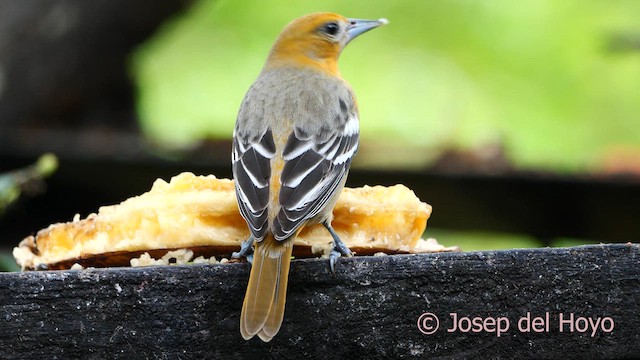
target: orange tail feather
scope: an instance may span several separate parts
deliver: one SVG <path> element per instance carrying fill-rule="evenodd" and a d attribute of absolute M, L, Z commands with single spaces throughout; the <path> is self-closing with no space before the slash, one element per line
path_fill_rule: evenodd
<path fill-rule="evenodd" d="M 292 250 L 292 241 L 288 240 L 283 243 L 278 242 L 269 234 L 263 241 L 255 244 L 254 258 L 240 319 L 240 331 L 244 339 L 248 340 L 257 334 L 263 341 L 268 342 L 277 334 L 283 321 L 290 262 Z"/>

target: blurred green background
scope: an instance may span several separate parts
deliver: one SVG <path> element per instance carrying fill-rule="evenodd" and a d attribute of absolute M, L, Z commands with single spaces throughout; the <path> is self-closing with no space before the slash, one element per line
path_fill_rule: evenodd
<path fill-rule="evenodd" d="M 516 3 L 506 0 L 390 1 L 378 0 L 309 2 L 305 1 L 226 1 L 200 0 L 185 13 L 166 23 L 132 58 L 131 69 L 138 86 L 138 109 L 144 131 L 151 139 L 165 146 L 187 148 L 204 138 L 230 138 L 241 98 L 259 72 L 274 40 L 282 28 L 293 18 L 315 11 L 331 11 L 358 18 L 388 18 L 391 23 L 356 40 L 342 54 L 340 65 L 343 76 L 351 83 L 358 97 L 361 111 L 361 131 L 364 151 L 355 164 L 409 166 L 426 166 L 447 149 L 478 149 L 493 147 L 503 149 L 506 159 L 516 168 L 548 169 L 557 172 L 582 172 L 606 170 L 621 157 L 640 166 L 640 87 L 640 1 L 546 0 L 523 0 Z M 407 157 L 405 151 L 385 151 L 409 147 L 413 156 Z"/>

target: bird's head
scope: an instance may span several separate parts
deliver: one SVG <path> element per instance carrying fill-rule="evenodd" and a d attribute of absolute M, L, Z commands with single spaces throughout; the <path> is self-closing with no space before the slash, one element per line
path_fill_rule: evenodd
<path fill-rule="evenodd" d="M 359 35 L 372 29 L 388 23 L 387 19 L 372 20 L 350 19 L 334 13 L 314 13 L 294 20 L 283 29 L 275 43 L 267 62 L 267 67 L 291 66 L 304 66 L 318 69 L 334 74 L 338 74 L 337 61 L 342 49 L 352 40 Z"/>

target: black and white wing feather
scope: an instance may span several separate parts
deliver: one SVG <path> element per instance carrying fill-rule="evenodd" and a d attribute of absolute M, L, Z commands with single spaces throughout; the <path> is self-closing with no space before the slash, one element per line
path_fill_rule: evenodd
<path fill-rule="evenodd" d="M 272 231 L 276 240 L 282 241 L 292 236 L 295 232 L 305 221 L 313 218 L 321 212 L 330 201 L 339 189 L 348 172 L 351 161 L 358 149 L 359 133 L 359 122 L 356 114 L 351 113 L 338 129 L 322 129 L 312 136 L 299 127 L 295 127 L 293 132 L 289 137 L 282 154 L 285 163 L 281 176 L 281 186 L 279 196 L 280 210 L 273 222 Z"/>
<path fill-rule="evenodd" d="M 275 156 L 276 150 L 271 130 L 267 129 L 260 137 L 253 137 L 234 131 L 232 157 L 232 165 L 237 197 L 240 211 L 243 217 L 247 222 L 254 238 L 259 242 L 263 239 L 268 229 L 268 219 L 269 191 L 271 171 L 270 160 Z"/>

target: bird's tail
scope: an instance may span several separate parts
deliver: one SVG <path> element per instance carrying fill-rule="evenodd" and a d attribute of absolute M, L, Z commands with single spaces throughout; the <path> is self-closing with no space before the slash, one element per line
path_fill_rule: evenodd
<path fill-rule="evenodd" d="M 268 342 L 278 333 L 283 320 L 290 263 L 293 245 L 293 241 L 289 240 L 282 243 L 276 241 L 270 233 L 263 241 L 255 243 L 254 257 L 240 319 L 240 332 L 244 339 L 248 340 L 257 334 L 263 341 Z"/>

